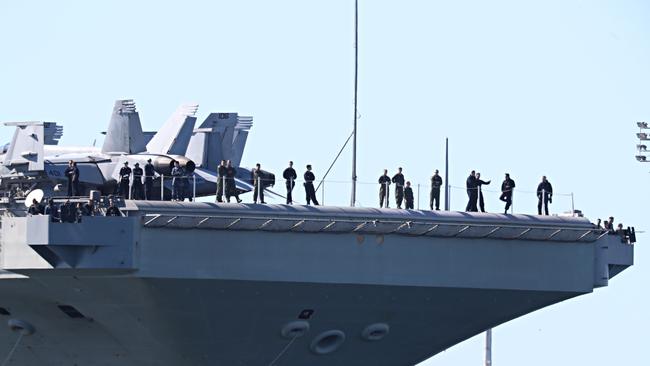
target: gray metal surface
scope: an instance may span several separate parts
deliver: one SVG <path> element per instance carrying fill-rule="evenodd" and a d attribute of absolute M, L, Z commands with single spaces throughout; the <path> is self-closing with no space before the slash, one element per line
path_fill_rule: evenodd
<path fill-rule="evenodd" d="M 609 278 L 633 263 L 633 246 L 622 243 L 617 235 L 601 235 L 586 219 L 536 216 L 299 206 L 126 201 L 125 218 L 96 217 L 78 224 L 55 224 L 38 217 L 2 218 L 0 266 L 24 277 L 0 277 L 0 306 L 11 313 L 0 317 L 21 319 L 34 325 L 37 333 L 24 339 L 16 353 L 14 365 L 88 365 L 267 365 L 277 357 L 276 365 L 412 365 L 485 330 L 535 310 L 607 285 Z M 344 341 L 329 354 L 319 354 L 313 349 L 323 334 L 344 334 Z M 309 322 L 309 330 L 301 338 L 291 339 L 282 336 L 283 328 L 295 321 Z M 379 324 L 391 330 L 375 342 L 364 338 L 364 329 Z M 7 328 L 0 328 L 0 354 L 17 336 Z M 71 318 L 56 306 L 69 304 L 83 316 Z"/>

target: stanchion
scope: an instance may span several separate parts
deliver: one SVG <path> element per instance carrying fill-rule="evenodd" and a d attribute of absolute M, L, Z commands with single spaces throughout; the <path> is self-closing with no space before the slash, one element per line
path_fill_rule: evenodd
<path fill-rule="evenodd" d="M 160 200 L 163 201 L 164 199 L 164 175 L 161 174 L 160 177 Z"/>

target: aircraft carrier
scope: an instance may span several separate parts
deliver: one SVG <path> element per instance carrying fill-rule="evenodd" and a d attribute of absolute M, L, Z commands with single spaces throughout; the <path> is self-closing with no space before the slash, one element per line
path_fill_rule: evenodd
<path fill-rule="evenodd" d="M 4 157 L 0 209 L 0 301 L 0 343 L 0 365 L 286 365 L 414 365 L 481 332 L 528 313 L 607 285 L 610 279 L 633 264 L 633 246 L 581 217 L 546 216 L 292 205 L 120 200 L 123 217 L 86 216 L 79 223 L 53 222 L 48 215 L 27 215 L 25 203 L 37 187 L 52 195 L 62 178 L 52 166 L 72 155 L 43 156 L 55 147 L 42 148 L 46 124 L 17 123 L 17 132 Z M 103 174 L 101 180 L 84 182 L 104 196 L 114 185 L 115 167 L 127 160 L 151 156 L 142 141 L 136 150 L 128 134 L 144 134 L 133 127 L 135 108 L 120 110 L 125 101 L 117 101 L 113 116 L 121 139 L 111 141 L 111 148 L 80 153 L 91 157 L 83 163 Z M 215 149 L 209 138 L 217 137 L 222 154 L 232 153 L 232 145 L 223 145 L 234 136 L 218 125 L 193 131 L 208 136 L 200 150 Z M 228 115 L 218 119 L 235 129 L 238 122 Z M 184 126 L 188 116 L 185 109 L 175 125 Z M 242 178 L 237 187 L 244 192 L 250 185 Z M 187 145 L 172 148 L 176 153 L 190 150 Z M 214 181 L 201 182 L 214 191 Z M 162 192 L 171 188 L 161 180 Z"/>

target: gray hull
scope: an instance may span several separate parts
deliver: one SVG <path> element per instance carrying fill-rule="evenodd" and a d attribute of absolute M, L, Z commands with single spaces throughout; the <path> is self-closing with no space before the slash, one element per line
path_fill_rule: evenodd
<path fill-rule="evenodd" d="M 413 365 L 487 329 L 533 311 L 606 285 L 610 277 L 632 264 L 633 246 L 621 243 L 617 236 L 603 235 L 584 219 L 360 209 L 128 202 L 128 218 L 90 218 L 79 224 L 50 224 L 44 217 L 4 218 L 2 224 L 2 267 L 26 278 L 0 278 L 0 306 L 11 313 L 0 318 L 27 320 L 37 331 L 21 341 L 11 365 L 270 365 L 348 365 Z M 0 353 L 8 352 L 18 335 L 7 328 L 0 328 Z M 300 337 L 282 335 L 288 324 L 307 324 L 309 329 Z M 376 340 L 370 340 L 364 330 L 376 324 L 386 327 Z M 318 340 L 331 330 L 342 336 Z"/>

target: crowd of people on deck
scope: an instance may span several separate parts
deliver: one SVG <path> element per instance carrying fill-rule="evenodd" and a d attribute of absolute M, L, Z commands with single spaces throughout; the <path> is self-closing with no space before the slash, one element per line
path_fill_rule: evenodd
<path fill-rule="evenodd" d="M 51 222 L 64 223 L 81 223 L 84 216 L 122 216 L 121 212 L 117 206 L 114 197 L 109 196 L 107 206 L 96 202 L 90 198 L 84 203 L 71 201 L 68 197 L 62 204 L 57 204 L 53 198 L 47 198 L 45 207 L 37 199 L 33 199 L 27 211 L 31 215 L 45 215 L 49 216 Z"/>
<path fill-rule="evenodd" d="M 57 204 L 50 197 L 44 207 L 35 199 L 27 210 L 30 215 L 49 215 L 52 222 L 80 222 L 84 216 L 104 215 L 109 216 L 122 216 L 113 196 L 109 196 L 108 204 L 101 207 L 91 199 L 84 203 L 68 199 L 61 204 Z M 156 174 L 150 158 L 144 168 L 140 168 L 139 163 L 135 163 L 132 170 L 126 161 L 119 172 L 119 181 L 117 193 L 124 198 L 149 200 L 153 199 L 153 184 Z M 398 167 L 396 172 L 391 178 L 386 168 L 378 179 L 379 189 L 379 208 L 390 208 L 390 185 L 394 185 L 394 200 L 397 208 L 414 209 L 414 195 L 411 183 L 405 179 L 402 168 Z M 242 202 L 236 184 L 237 171 L 230 160 L 222 160 L 217 169 L 216 202 L 229 202 L 233 196 L 238 203 Z M 491 184 L 491 180 L 483 180 L 480 173 L 472 170 L 466 181 L 466 190 L 468 197 L 465 212 L 486 212 L 482 187 Z M 172 187 L 171 199 L 175 201 L 192 200 L 192 196 L 187 194 L 190 174 L 175 160 L 171 169 Z M 251 174 L 253 185 L 253 203 L 265 204 L 264 189 L 275 183 L 274 179 L 269 183 L 269 175 L 261 169 L 261 164 L 257 163 Z M 553 188 L 546 176 L 542 176 L 536 190 L 538 201 L 538 215 L 549 215 L 549 204 L 552 204 Z M 79 184 L 79 170 L 75 161 L 70 160 L 64 172 L 68 182 L 67 191 L 68 197 L 83 196 Z M 443 180 L 436 169 L 430 179 L 429 210 L 440 210 Z M 306 205 L 319 205 L 314 184 L 316 178 L 311 165 L 307 163 L 303 177 Z M 623 240 L 629 242 L 634 233 L 620 223 L 615 228 L 614 218 L 610 217 L 607 221 L 599 219 L 595 226 L 613 235 L 620 235 Z M 513 191 L 517 184 L 507 172 L 501 186 L 500 200 L 505 203 L 504 214 L 508 214 L 513 202 Z M 286 195 L 286 204 L 293 204 L 293 192 L 298 175 L 291 160 L 281 176 L 285 179 Z"/>

